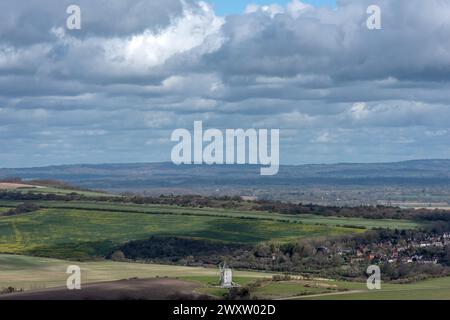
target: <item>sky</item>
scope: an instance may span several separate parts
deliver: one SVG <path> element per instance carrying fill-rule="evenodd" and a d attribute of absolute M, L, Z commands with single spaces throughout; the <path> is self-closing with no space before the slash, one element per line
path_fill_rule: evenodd
<path fill-rule="evenodd" d="M 284 164 L 352 162 L 381 162 L 435 158 L 450 158 L 450 19 L 450 2 L 439 0 L 337 0 L 336 6 L 318 6 L 297 0 L 275 3 L 266 2 L 262 5 L 252 2 L 236 7 L 229 1 L 215 2 L 216 10 L 210 3 L 188 0 L 30 0 L 28 1 L 0 1 L 0 167 L 22 167 L 84 163 L 116 163 L 169 161 L 172 147 L 171 134 L 178 127 L 192 130 L 194 121 L 203 121 L 204 128 L 231 129 L 280 129 L 280 161 Z M 81 7 L 81 30 L 68 30 L 66 8 L 75 2 Z M 380 6 L 382 30 L 368 30 L 366 22 L 368 5 Z"/>
<path fill-rule="evenodd" d="M 276 4 L 284 6 L 290 2 L 289 0 L 276 1 L 264 0 L 256 0 L 252 1 L 240 0 L 212 0 L 208 1 L 212 4 L 217 15 L 225 16 L 232 14 L 240 14 L 244 13 L 247 6 L 253 4 L 262 5 L 268 5 L 276 3 Z M 306 0 L 302 2 L 304 2 L 318 7 L 323 6 L 336 7 L 336 0 Z"/>

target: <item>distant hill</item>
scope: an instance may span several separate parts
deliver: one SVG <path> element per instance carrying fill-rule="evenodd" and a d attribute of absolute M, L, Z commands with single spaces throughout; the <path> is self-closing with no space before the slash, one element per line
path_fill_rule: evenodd
<path fill-rule="evenodd" d="M 366 200 L 367 190 L 395 190 L 399 189 L 413 191 L 412 201 L 428 201 L 428 199 L 418 199 L 417 193 L 424 189 L 436 190 L 445 195 L 450 187 L 450 160 L 417 160 L 391 163 L 355 164 L 348 163 L 287 166 L 281 166 L 278 176 L 259 176 L 259 166 L 216 166 L 200 165 L 196 166 L 186 165 L 178 166 L 168 163 L 69 165 L 34 168 L 0 169 L 0 178 L 19 177 L 23 179 L 35 179 L 60 180 L 84 188 L 120 192 L 174 193 L 231 194 L 254 195 L 267 198 L 298 200 L 325 201 L 331 191 L 333 194 L 329 200 L 340 200 L 339 191 L 351 192 L 351 197 L 344 194 L 344 198 L 357 198 L 358 189 L 363 195 L 359 199 Z M 382 197 L 381 201 L 391 199 L 396 200 L 394 191 L 392 197 Z M 446 201 L 445 196 L 432 201 Z"/>

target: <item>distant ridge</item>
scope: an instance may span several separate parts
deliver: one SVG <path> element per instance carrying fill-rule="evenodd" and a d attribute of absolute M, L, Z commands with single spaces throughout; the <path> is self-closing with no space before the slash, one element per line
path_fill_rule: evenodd
<path fill-rule="evenodd" d="M 366 164 L 356 163 L 289 165 L 281 166 L 279 174 L 271 177 L 263 177 L 259 175 L 259 166 L 245 165 L 235 165 L 231 166 L 223 165 L 185 165 L 177 166 L 170 163 L 89 164 L 68 165 L 28 168 L 6 169 L 0 169 L 0 178 L 13 177 L 20 177 L 24 179 L 47 179 L 60 180 L 84 187 L 114 189 L 136 189 L 148 187 L 160 187 L 202 185 L 244 185 L 253 186 L 261 184 L 291 185 L 300 184 L 329 184 L 346 185 L 354 183 L 374 185 L 387 183 L 391 184 L 426 185 L 446 184 L 450 183 L 450 160 L 437 160 L 416 160 L 387 163 L 376 163 Z"/>
<path fill-rule="evenodd" d="M 138 162 L 134 163 L 90 163 L 66 164 L 42 166 L 20 167 L 0 167 L 0 172 L 7 170 L 34 170 L 41 169 L 64 168 L 80 167 L 113 168 L 133 167 L 150 166 L 173 167 L 217 167 L 258 167 L 261 165 L 215 165 L 211 166 L 207 165 L 185 165 L 179 166 L 175 165 L 170 162 Z M 450 164 L 450 159 L 415 159 L 409 160 L 387 162 L 375 162 L 371 163 L 353 162 L 324 163 L 289 165 L 280 165 L 280 167 L 303 167 L 326 166 L 375 166 L 398 165 L 415 165 L 413 164 L 431 165 L 435 164 L 440 165 L 446 165 Z"/>

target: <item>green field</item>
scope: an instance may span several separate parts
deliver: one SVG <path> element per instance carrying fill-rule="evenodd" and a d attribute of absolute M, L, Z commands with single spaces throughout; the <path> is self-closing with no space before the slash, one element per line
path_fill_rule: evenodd
<path fill-rule="evenodd" d="M 352 226 L 370 229 L 375 228 L 404 229 L 412 229 L 420 226 L 417 222 L 409 220 L 377 219 L 354 218 L 340 217 L 327 217 L 316 215 L 286 215 L 262 211 L 240 210 L 236 210 L 216 208 L 194 208 L 163 205 L 145 205 L 99 202 L 78 201 L 74 202 L 54 201 L 34 201 L 43 208 L 47 208 L 91 210 L 128 213 L 164 214 L 173 215 L 198 216 L 209 216 L 216 217 L 256 219 L 261 220 L 287 222 L 294 222 L 306 224 L 319 224 L 333 226 Z M 10 201 L 0 200 L 0 206 L 9 207 L 14 207 L 19 203 L 15 201 Z"/>
<path fill-rule="evenodd" d="M 450 277 L 445 277 L 417 282 L 410 284 L 400 284 L 382 283 L 381 290 L 368 290 L 365 283 L 337 281 L 329 280 L 297 280 L 277 282 L 267 282 L 267 285 L 257 288 L 253 292 L 254 296 L 264 299 L 313 300 L 450 300 Z"/>
<path fill-rule="evenodd" d="M 443 278 L 439 278 L 422 281 L 410 284 L 382 284 L 382 289 L 369 291 L 364 284 L 346 284 L 350 291 L 339 294 L 326 295 L 318 297 L 307 297 L 307 299 L 322 300 L 450 300 L 450 277 Z"/>
<path fill-rule="evenodd" d="M 150 214 L 123 212 L 114 212 L 72 209 L 42 209 L 32 213 L 9 217 L 0 217 L 0 253 L 15 253 L 64 258 L 83 259 L 93 257 L 104 256 L 116 246 L 132 240 L 147 238 L 152 235 L 163 236 L 176 236 L 223 241 L 228 242 L 253 244 L 266 241 L 288 241 L 297 238 L 346 234 L 365 231 L 358 229 L 335 226 L 317 225 L 261 220 L 256 222 L 252 220 L 209 216 L 192 216 L 186 217 L 170 214 Z"/>

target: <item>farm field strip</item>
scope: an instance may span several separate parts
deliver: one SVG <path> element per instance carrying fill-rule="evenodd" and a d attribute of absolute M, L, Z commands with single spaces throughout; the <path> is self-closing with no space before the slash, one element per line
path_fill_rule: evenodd
<path fill-rule="evenodd" d="M 16 189 L 17 190 L 24 193 L 32 193 L 47 194 L 66 195 L 74 193 L 81 195 L 87 196 L 98 197 L 119 197 L 119 195 L 112 194 L 101 192 L 93 191 L 77 190 L 60 188 L 56 187 L 39 186 L 24 187 Z"/>
<path fill-rule="evenodd" d="M 36 201 L 43 208 L 73 209 L 103 211 L 114 212 L 133 213 L 156 214 L 179 215 L 206 216 L 243 219 L 254 219 L 295 223 L 314 224 L 319 224 L 335 226 L 352 226 L 366 228 L 383 228 L 412 229 L 418 227 L 420 224 L 413 221 L 405 220 L 381 219 L 350 218 L 340 217 L 328 217 L 316 215 L 303 215 L 299 216 L 293 215 L 288 215 L 259 211 L 241 211 L 228 209 L 214 208 L 188 208 L 176 206 L 162 205 L 115 204 L 95 202 L 75 202 L 49 201 Z M 16 202 L 12 201 L 0 201 L 0 205 L 13 207 Z"/>

